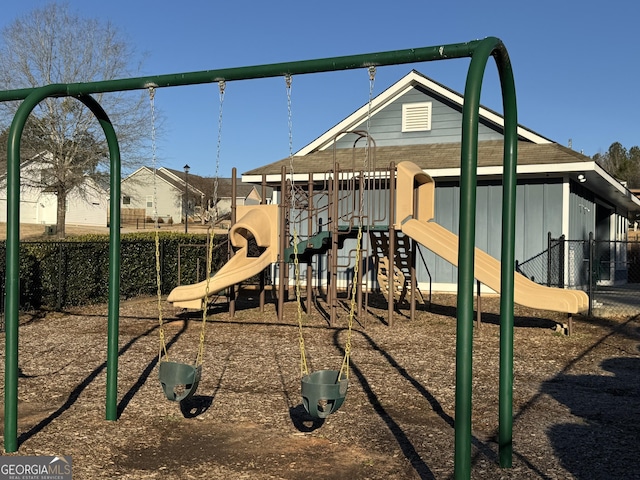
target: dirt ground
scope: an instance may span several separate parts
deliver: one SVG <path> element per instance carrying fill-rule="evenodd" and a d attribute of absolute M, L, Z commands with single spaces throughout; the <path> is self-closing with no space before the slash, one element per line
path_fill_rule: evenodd
<path fill-rule="evenodd" d="M 287 302 L 284 322 L 279 322 L 272 303 L 260 312 L 253 297 L 243 297 L 235 317 L 230 319 L 224 304 L 213 308 L 208 322 L 203 378 L 195 397 L 181 404 L 165 400 L 158 381 L 158 301 L 146 298 L 123 302 L 120 315 L 118 422 L 105 421 L 106 306 L 102 305 L 57 312 L 36 312 L 24 316 L 20 329 L 19 428 L 19 455 L 72 455 L 74 479 L 337 479 L 444 479 L 453 477 L 454 443 L 456 313 L 454 296 L 434 296 L 431 310 L 419 309 L 413 322 L 404 308 L 396 315 L 393 327 L 386 325 L 386 303 L 370 307 L 366 320 L 355 324 L 349 390 L 343 407 L 323 421 L 310 418 L 301 405 L 298 328 L 295 302 Z M 604 319 L 576 317 L 571 337 L 554 331 L 557 324 L 567 321 L 561 314 L 517 308 L 516 313 L 514 379 L 513 467 L 501 470 L 497 460 L 499 332 L 496 298 L 483 298 L 483 324 L 474 331 L 473 376 L 472 479 L 640 479 L 640 319 Z M 327 306 L 319 300 L 320 310 L 303 315 L 303 331 L 310 370 L 339 369 L 346 337 L 346 307 L 341 309 L 339 327 L 329 329 L 323 314 Z M 191 362 L 197 351 L 201 320 L 199 313 L 185 313 L 163 304 L 170 359 Z"/>

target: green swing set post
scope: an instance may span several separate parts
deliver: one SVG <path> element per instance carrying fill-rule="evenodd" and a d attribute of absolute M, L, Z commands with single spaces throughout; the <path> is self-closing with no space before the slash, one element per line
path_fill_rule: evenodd
<path fill-rule="evenodd" d="M 20 139 L 28 116 L 38 103 L 48 97 L 64 94 L 64 85 L 51 85 L 31 90 L 16 112 L 10 128 L 8 140 L 7 189 L 7 241 L 6 264 L 6 305 L 5 316 L 6 320 L 5 399 L 5 425 L 4 435 L 6 452 L 15 452 L 17 448 L 17 399 L 18 353 L 19 277 L 19 214 L 20 180 L 19 160 L 20 156 Z M 121 166 L 118 142 L 113 126 L 106 113 L 95 99 L 84 93 L 76 97 L 87 106 L 99 121 L 107 140 L 110 158 L 110 210 L 113 214 L 110 226 L 108 316 L 106 420 L 117 420 L 117 382 L 120 270 L 120 186 Z"/>
<path fill-rule="evenodd" d="M 517 145 L 517 112 L 514 77 L 508 53 L 500 40 L 490 37 L 480 43 L 473 54 L 467 77 L 464 100 L 462 130 L 460 195 L 458 293 L 457 304 L 455 442 L 455 458 L 454 475 L 456 479 L 470 478 L 471 439 L 471 411 L 474 265 L 479 107 L 482 79 L 489 57 L 494 56 L 499 72 L 503 99 L 504 121 L 503 188 L 501 262 L 500 333 L 499 416 L 499 461 L 501 467 L 512 467 L 512 437 L 513 341 L 515 232 Z"/>
<path fill-rule="evenodd" d="M 505 123 L 502 259 L 500 409 L 500 466 L 511 466 L 511 456 L 513 329 L 513 265 L 515 237 L 515 175 L 517 143 L 517 121 L 514 80 L 506 48 L 498 38 L 489 37 L 469 42 L 367 54 L 255 66 L 92 82 L 50 85 L 42 87 L 0 91 L 0 101 L 24 100 L 14 118 L 10 129 L 7 153 L 7 208 L 6 293 L 5 428 L 4 432 L 5 450 L 10 453 L 17 450 L 18 313 L 19 307 L 19 157 L 21 135 L 28 116 L 38 103 L 48 97 L 74 96 L 80 99 L 97 115 L 107 138 L 111 160 L 110 198 L 112 217 L 110 236 L 109 305 L 107 395 L 107 420 L 116 420 L 117 384 L 119 281 L 120 162 L 116 136 L 106 115 L 95 101 L 88 99 L 90 94 L 120 91 L 147 89 L 151 86 L 167 87 L 345 70 L 459 58 L 471 57 L 464 98 L 461 167 L 461 200 L 458 292 L 458 323 L 456 365 L 456 417 L 455 478 L 470 478 L 471 394 L 471 363 L 473 310 L 473 250 L 475 242 L 475 200 L 477 153 L 477 131 L 480 89 L 485 66 L 490 55 L 495 58 L 501 80 Z"/>

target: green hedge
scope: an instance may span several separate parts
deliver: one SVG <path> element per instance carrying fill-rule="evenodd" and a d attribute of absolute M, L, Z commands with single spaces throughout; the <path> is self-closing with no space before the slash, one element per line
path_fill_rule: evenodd
<path fill-rule="evenodd" d="M 20 306 L 25 309 L 46 307 L 55 308 L 71 305 L 102 303 L 108 301 L 109 275 L 109 244 L 107 236 L 89 235 L 74 237 L 64 241 L 22 242 L 20 246 Z M 160 232 L 158 251 L 162 284 L 162 293 L 166 294 L 177 285 L 194 283 L 206 277 L 206 236 L 201 234 L 186 234 L 174 232 Z M 143 295 L 153 295 L 157 293 L 155 232 L 147 232 L 121 235 L 121 259 L 120 296 L 125 299 Z M 227 261 L 227 235 L 215 237 L 212 272 L 220 268 Z M 0 244 L 0 269 L 5 272 L 6 255 L 5 242 Z M 178 279 L 178 263 L 180 263 L 180 279 Z M 4 285 L 4 274 L 1 281 Z"/>

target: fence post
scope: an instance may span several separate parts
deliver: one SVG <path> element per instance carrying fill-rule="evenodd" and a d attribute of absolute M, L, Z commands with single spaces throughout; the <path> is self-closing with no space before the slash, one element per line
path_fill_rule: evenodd
<path fill-rule="evenodd" d="M 65 264 L 63 256 L 64 254 L 63 248 L 63 244 L 60 240 L 58 243 L 58 287 L 56 307 L 56 311 L 61 311 L 62 307 L 63 285 L 63 273 L 62 271 Z"/>
<path fill-rule="evenodd" d="M 550 287 L 551 285 L 551 274 L 552 258 L 551 260 L 552 254 L 552 240 L 551 233 L 549 230 L 547 237 L 547 286 Z"/>
<path fill-rule="evenodd" d="M 564 234 L 559 237 L 559 247 L 558 270 L 558 288 L 565 288 L 565 236 Z"/>
<path fill-rule="evenodd" d="M 594 239 L 593 232 L 589 232 L 588 243 L 588 292 L 589 300 L 588 315 L 592 317 L 594 287 L 593 283 L 594 265 L 594 246 L 595 244 Z"/>

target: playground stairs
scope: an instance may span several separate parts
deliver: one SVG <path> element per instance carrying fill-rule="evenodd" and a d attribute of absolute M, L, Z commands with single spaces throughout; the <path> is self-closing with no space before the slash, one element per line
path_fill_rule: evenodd
<path fill-rule="evenodd" d="M 389 231 L 377 231 L 371 230 L 369 233 L 372 252 L 376 259 L 377 273 L 377 279 L 382 292 L 388 302 L 392 294 L 395 301 L 400 304 L 406 300 L 411 288 L 411 241 L 409 237 L 405 235 L 400 235 L 395 231 L 395 259 L 392 270 L 389 255 Z M 425 303 L 423 295 L 417 286 L 415 292 L 417 302 L 424 305 Z"/>

